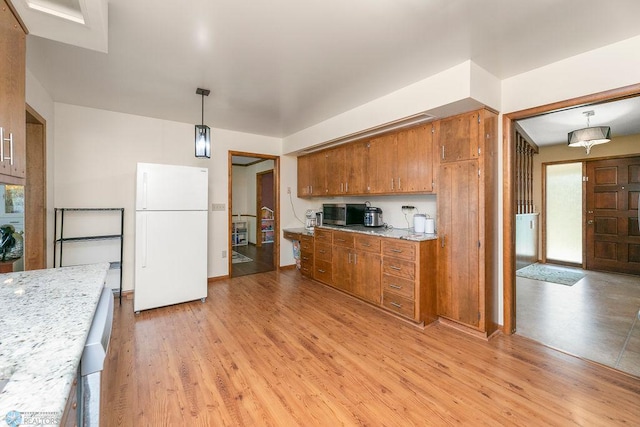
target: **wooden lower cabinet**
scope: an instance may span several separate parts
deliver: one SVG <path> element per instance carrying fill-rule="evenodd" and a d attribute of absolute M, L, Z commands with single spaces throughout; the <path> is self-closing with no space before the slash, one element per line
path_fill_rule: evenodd
<path fill-rule="evenodd" d="M 436 288 L 435 284 L 436 268 L 436 241 L 411 242 L 402 240 L 341 231 L 321 230 L 321 242 L 317 241 L 318 235 L 316 231 L 314 279 L 315 279 L 417 323 L 429 323 L 436 320 Z M 327 233 L 332 236 L 329 240 Z"/>
<path fill-rule="evenodd" d="M 313 277 L 314 259 L 314 237 L 307 235 L 302 235 L 300 239 L 300 255 L 301 263 L 300 268 L 301 272 L 304 276 L 312 278 Z"/>

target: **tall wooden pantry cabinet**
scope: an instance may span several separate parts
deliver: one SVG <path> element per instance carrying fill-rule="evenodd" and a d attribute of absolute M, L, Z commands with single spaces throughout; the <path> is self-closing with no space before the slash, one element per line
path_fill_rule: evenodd
<path fill-rule="evenodd" d="M 497 213 L 497 113 L 483 109 L 441 120 L 437 140 L 439 152 L 438 187 L 438 290 L 438 314 L 442 318 L 482 336 L 488 336 L 497 330 L 495 294 L 497 285 L 497 267 L 495 253 L 497 241 L 496 229 Z"/>

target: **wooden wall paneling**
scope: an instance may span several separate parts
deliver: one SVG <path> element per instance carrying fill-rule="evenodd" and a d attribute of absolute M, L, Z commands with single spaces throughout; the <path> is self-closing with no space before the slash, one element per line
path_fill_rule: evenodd
<path fill-rule="evenodd" d="M 41 269 L 46 268 L 46 167 L 46 129 L 43 119 L 28 107 L 28 115 L 33 118 L 26 126 L 26 174 L 25 197 L 25 233 L 24 266 L 25 270 Z M 38 123 L 30 123 L 37 120 L 41 121 Z"/>

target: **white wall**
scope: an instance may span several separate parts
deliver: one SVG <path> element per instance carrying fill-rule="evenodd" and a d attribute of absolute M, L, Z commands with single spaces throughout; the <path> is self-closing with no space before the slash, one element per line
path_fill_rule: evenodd
<path fill-rule="evenodd" d="M 193 151 L 194 125 L 64 104 L 55 103 L 55 135 L 56 147 L 54 155 L 55 169 L 53 194 L 56 206 L 71 207 L 125 207 L 125 244 L 123 289 L 128 290 L 133 288 L 133 239 L 135 183 L 135 170 L 137 162 L 161 163 L 205 167 L 209 168 L 209 202 L 228 204 L 228 153 L 230 149 L 263 154 L 280 155 L 280 139 L 218 129 L 212 129 L 212 159 L 195 159 Z M 228 237 L 227 212 L 215 212 L 209 213 L 209 252 L 208 277 L 228 275 L 228 260 L 222 257 L 222 252 L 227 250 Z"/>

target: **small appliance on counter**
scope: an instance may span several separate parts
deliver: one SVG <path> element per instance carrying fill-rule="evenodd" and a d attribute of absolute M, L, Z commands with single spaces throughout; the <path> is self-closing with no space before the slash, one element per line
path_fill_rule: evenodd
<path fill-rule="evenodd" d="M 377 207 L 367 206 L 364 213 L 364 227 L 379 227 L 384 226 L 383 218 L 382 213 L 382 209 Z"/>
<path fill-rule="evenodd" d="M 316 217 L 316 211 L 311 209 L 308 209 L 305 214 L 306 219 L 305 220 L 305 229 L 309 231 L 313 231 L 314 227 L 315 227 L 317 222 Z"/>
<path fill-rule="evenodd" d="M 322 226 L 324 223 L 324 215 L 322 211 L 316 211 L 315 216 L 316 214 L 316 226 Z"/>
<path fill-rule="evenodd" d="M 342 203 L 344 204 L 323 204 L 323 224 L 340 226 L 357 225 L 364 225 L 364 214 L 366 205 L 364 204 Z"/>

